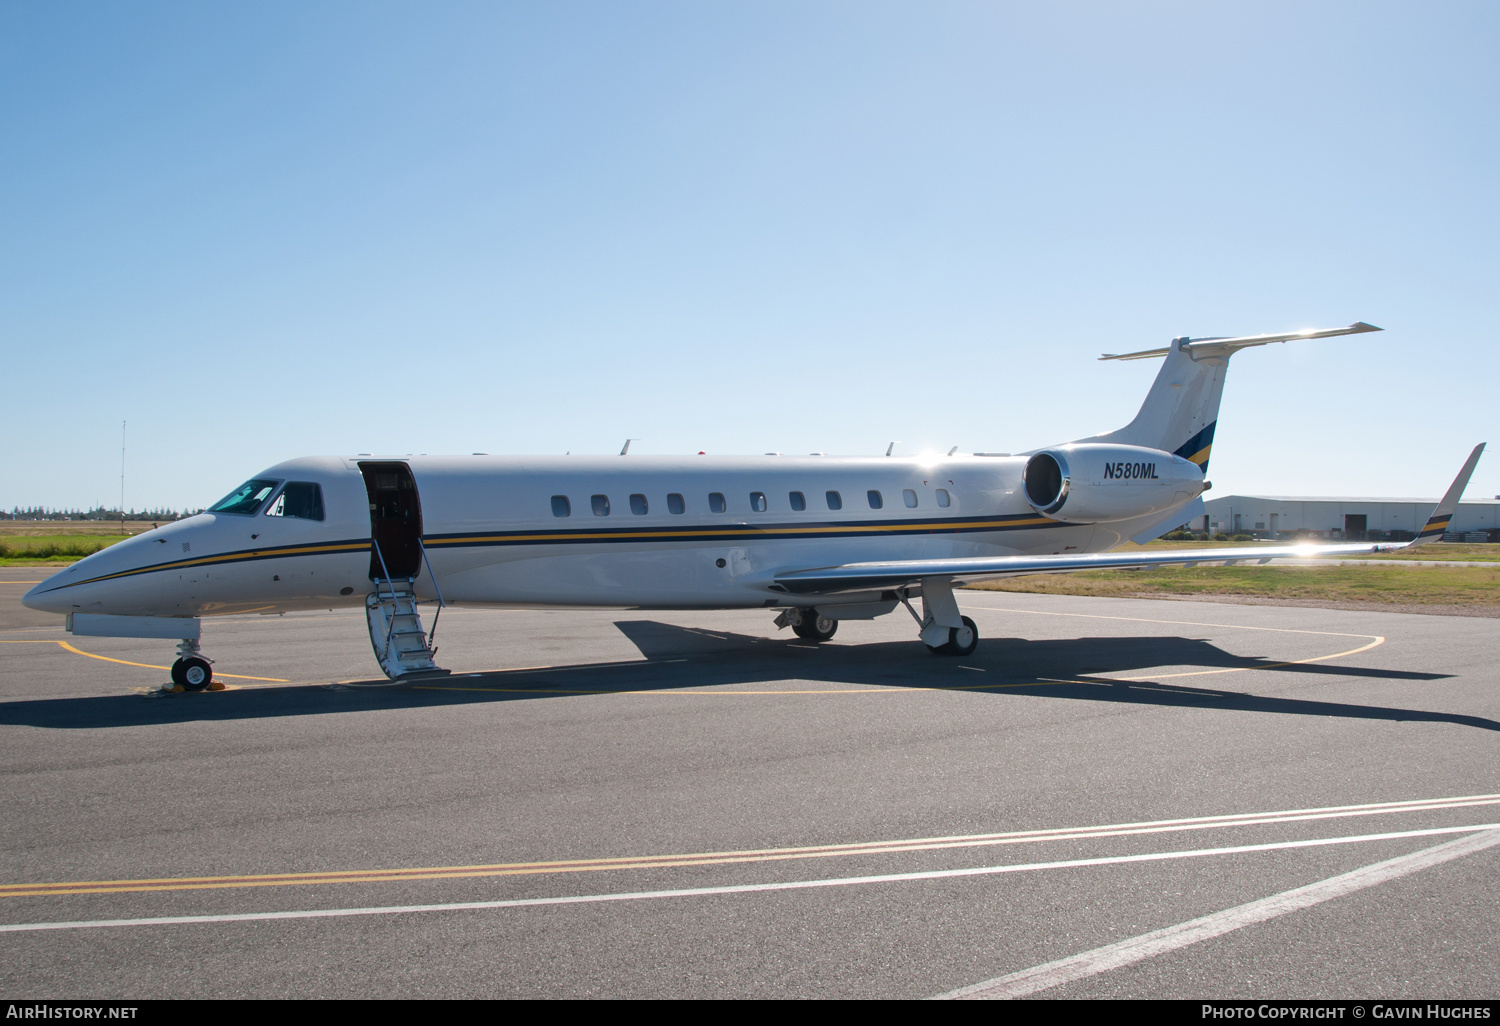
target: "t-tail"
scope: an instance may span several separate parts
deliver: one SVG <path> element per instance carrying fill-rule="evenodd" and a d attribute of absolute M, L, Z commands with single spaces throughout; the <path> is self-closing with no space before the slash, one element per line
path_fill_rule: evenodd
<path fill-rule="evenodd" d="M 1101 360 L 1132 360 L 1159 357 L 1167 358 L 1138 414 L 1126 427 L 1085 440 L 1140 446 L 1169 452 L 1192 462 L 1205 472 L 1210 457 L 1228 360 L 1238 349 L 1291 340 L 1324 338 L 1383 330 L 1363 321 L 1342 328 L 1233 338 L 1175 338 L 1167 348 L 1123 354 L 1105 354 Z"/>

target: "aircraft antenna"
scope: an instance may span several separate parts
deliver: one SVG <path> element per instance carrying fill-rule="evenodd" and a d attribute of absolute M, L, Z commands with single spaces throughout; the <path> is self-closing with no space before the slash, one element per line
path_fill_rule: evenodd
<path fill-rule="evenodd" d="M 892 441 L 889 445 L 886 451 L 885 456 L 889 457 L 892 455 L 894 448 L 895 444 L 900 444 L 899 441 Z"/>
<path fill-rule="evenodd" d="M 627 438 L 620 452 L 621 456 L 627 455 L 631 442 L 641 439 L 635 438 Z"/>

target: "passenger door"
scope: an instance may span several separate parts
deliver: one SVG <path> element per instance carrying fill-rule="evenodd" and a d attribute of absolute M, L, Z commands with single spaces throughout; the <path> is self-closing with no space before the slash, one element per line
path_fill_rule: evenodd
<path fill-rule="evenodd" d="M 372 579 L 384 578 L 388 572 L 391 579 L 418 577 L 422 561 L 421 541 L 422 521 L 418 492 L 409 466 L 403 462 L 362 461 L 358 464 L 365 482 L 370 508 L 373 541 L 369 574 Z"/>

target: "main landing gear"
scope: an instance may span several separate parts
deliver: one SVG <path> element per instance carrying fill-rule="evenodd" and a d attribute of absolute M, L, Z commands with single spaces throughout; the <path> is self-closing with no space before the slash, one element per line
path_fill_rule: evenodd
<path fill-rule="evenodd" d="M 171 678 L 174 686 L 169 690 L 199 692 L 213 687 L 211 661 L 201 656 L 197 639 L 184 639 L 179 642 L 178 649 L 179 658 L 171 666 Z"/>
<path fill-rule="evenodd" d="M 919 638 L 933 655 L 965 657 L 972 654 L 977 648 L 979 637 L 976 625 L 971 618 L 961 615 L 954 597 L 952 580 L 927 578 L 920 581 L 920 594 L 923 604 L 923 616 L 917 613 L 910 602 L 912 588 L 896 588 L 895 595 L 911 614 L 919 627 Z M 784 608 L 774 622 L 778 629 L 790 626 L 801 639 L 815 642 L 828 641 L 837 630 L 838 621 L 822 614 L 816 608 Z"/>
<path fill-rule="evenodd" d="M 928 578 L 921 581 L 921 594 L 925 616 L 919 616 L 909 602 L 909 589 L 899 589 L 896 594 L 919 625 L 919 637 L 932 654 L 942 656 L 969 656 L 977 648 L 979 636 L 973 620 L 960 614 L 953 592 L 952 581 Z"/>
<path fill-rule="evenodd" d="M 837 631 L 838 621 L 823 615 L 813 608 L 802 609 L 789 608 L 782 611 L 774 623 L 780 629 L 790 625 L 797 636 L 807 641 L 822 642 L 831 639 Z"/>
<path fill-rule="evenodd" d="M 977 628 L 969 617 L 961 617 L 963 626 L 948 628 L 948 640 L 940 645 L 927 644 L 928 650 L 935 655 L 952 656 L 967 656 L 977 648 L 978 640 Z"/>

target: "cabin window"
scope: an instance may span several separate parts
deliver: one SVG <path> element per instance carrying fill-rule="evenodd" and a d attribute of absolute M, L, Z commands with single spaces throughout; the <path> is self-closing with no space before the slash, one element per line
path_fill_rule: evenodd
<path fill-rule="evenodd" d="M 791 509 L 795 511 L 804 511 L 806 508 L 806 501 L 803 493 L 799 491 L 793 491 L 789 493 L 789 501 Z"/>
<path fill-rule="evenodd" d="M 683 514 L 685 511 L 685 504 L 684 497 L 678 493 L 669 493 L 667 497 L 668 511 L 672 514 Z"/>
<path fill-rule="evenodd" d="M 553 517 L 563 518 L 571 516 L 571 507 L 568 497 L 561 495 L 555 495 L 551 497 L 551 506 Z"/>
<path fill-rule="evenodd" d="M 709 494 L 709 505 L 711 512 L 717 513 L 721 513 L 725 512 L 727 507 L 724 495 L 721 493 L 714 492 Z"/>
<path fill-rule="evenodd" d="M 595 516 L 608 516 L 610 513 L 610 503 L 607 495 L 598 494 L 591 496 L 591 503 L 592 511 Z"/>
<path fill-rule="evenodd" d="M 918 499 L 914 489 L 903 489 L 903 497 L 904 505 L 908 508 L 916 508 L 918 505 Z"/>
<path fill-rule="evenodd" d="M 251 479 L 209 508 L 208 512 L 250 515 L 254 515 L 279 484 L 277 480 Z"/>
<path fill-rule="evenodd" d="M 642 494 L 637 493 L 630 495 L 629 500 L 631 512 L 636 515 L 645 515 L 648 511 L 648 505 L 646 497 Z"/>
<path fill-rule="evenodd" d="M 938 488 L 936 491 L 936 500 L 939 507 L 948 508 L 951 504 L 950 495 L 946 489 Z"/>
<path fill-rule="evenodd" d="M 883 508 L 883 498 L 881 493 L 877 490 L 868 490 L 867 496 L 868 503 L 871 509 L 879 509 Z"/>
<path fill-rule="evenodd" d="M 266 515 L 321 521 L 324 521 L 324 510 L 320 487 L 317 483 L 293 482 L 286 485 L 266 511 Z"/>
<path fill-rule="evenodd" d="M 827 491 L 825 496 L 828 510 L 838 510 L 842 509 L 842 500 L 839 491 Z"/>
<path fill-rule="evenodd" d="M 767 509 L 767 501 L 765 493 L 757 491 L 750 493 L 750 505 L 753 512 L 765 512 Z"/>

